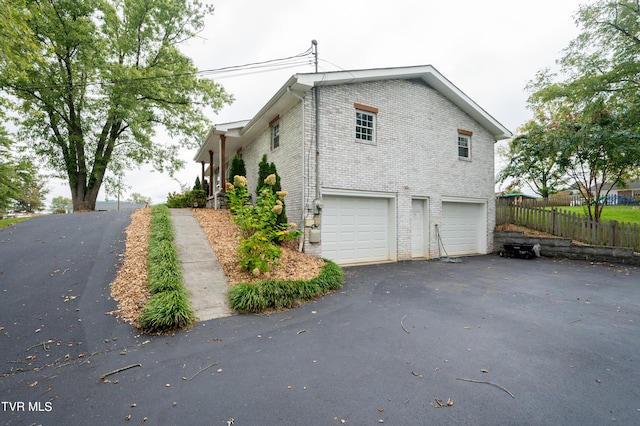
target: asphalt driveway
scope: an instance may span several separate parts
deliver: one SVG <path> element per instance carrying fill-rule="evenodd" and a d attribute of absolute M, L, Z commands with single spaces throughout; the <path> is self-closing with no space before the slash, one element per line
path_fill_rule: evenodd
<path fill-rule="evenodd" d="M 464 258 L 461 264 L 421 261 L 346 268 L 346 283 L 342 290 L 293 310 L 266 316 L 241 315 L 204 322 L 173 336 L 142 336 L 106 313 L 116 308 L 108 290 L 123 243 L 129 213 L 108 212 L 34 219 L 0 232 L 0 374 L 1 424 L 161 424 L 225 425 L 233 417 L 233 425 L 299 425 L 532 424 L 636 424 L 640 422 L 640 270 L 636 268 L 547 259 L 525 260 L 487 256 Z M 436 397 L 444 403 L 450 398 L 454 405 L 438 408 Z M 128 367 L 101 380 L 102 375 Z"/>

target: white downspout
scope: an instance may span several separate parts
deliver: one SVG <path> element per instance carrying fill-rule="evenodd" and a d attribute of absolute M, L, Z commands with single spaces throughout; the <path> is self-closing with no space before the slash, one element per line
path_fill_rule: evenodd
<path fill-rule="evenodd" d="M 306 202 L 305 191 L 306 187 L 305 168 L 305 143 L 306 145 L 305 136 L 305 98 L 300 96 L 288 87 L 287 90 L 288 92 L 301 101 L 302 111 L 302 139 L 301 137 L 302 145 L 302 155 L 301 159 L 302 173 L 302 179 L 301 218 L 301 222 L 300 228 L 302 232 L 302 238 L 299 245 L 299 251 L 302 252 L 304 244 L 305 239 L 304 235 L 305 229 L 305 218 Z"/>

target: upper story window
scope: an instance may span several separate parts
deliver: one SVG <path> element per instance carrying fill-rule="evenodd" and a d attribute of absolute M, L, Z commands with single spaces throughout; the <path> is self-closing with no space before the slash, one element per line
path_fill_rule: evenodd
<path fill-rule="evenodd" d="M 271 149 L 273 150 L 279 147 L 280 141 L 280 135 L 279 116 L 277 116 L 270 122 L 271 140 Z"/>
<path fill-rule="evenodd" d="M 471 159 L 471 142 L 472 132 L 460 129 L 458 129 L 458 157 L 461 159 Z"/>
<path fill-rule="evenodd" d="M 374 144 L 376 140 L 376 116 L 378 112 L 377 108 L 355 103 L 354 106 L 356 109 L 356 116 L 355 137 L 356 141 Z"/>

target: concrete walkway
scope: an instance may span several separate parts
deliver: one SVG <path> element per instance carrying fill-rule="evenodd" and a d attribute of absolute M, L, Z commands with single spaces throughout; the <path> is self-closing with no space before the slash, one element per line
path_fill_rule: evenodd
<path fill-rule="evenodd" d="M 190 209 L 170 209 L 176 236 L 175 242 L 182 262 L 184 282 L 190 293 L 190 299 L 199 322 L 211 319 L 230 316 L 234 314 L 227 301 L 227 279 L 202 229 Z"/>

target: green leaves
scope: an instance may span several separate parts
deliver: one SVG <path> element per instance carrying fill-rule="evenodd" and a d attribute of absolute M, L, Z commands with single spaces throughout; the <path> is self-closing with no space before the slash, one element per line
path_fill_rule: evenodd
<path fill-rule="evenodd" d="M 638 175 L 640 171 L 640 45 L 640 2 L 629 0 L 607 0 L 581 6 L 576 15 L 576 21 L 582 32 L 565 50 L 557 72 L 546 70 L 539 72 L 527 88 L 533 92 L 528 100 L 543 128 L 535 139 L 556 147 L 556 152 L 539 151 L 530 143 L 531 155 L 539 157 L 538 166 L 552 160 L 589 202 L 606 194 L 608 186 Z M 595 203 L 592 211 L 589 203 L 589 216 L 598 221 L 602 207 Z M 524 134 L 533 136 L 529 128 Z"/>
<path fill-rule="evenodd" d="M 342 268 L 329 260 L 325 260 L 325 264 L 318 276 L 308 281 L 287 281 L 267 280 L 254 283 L 240 283 L 229 288 L 228 297 L 231 307 L 235 310 L 242 313 L 259 313 L 268 309 L 287 309 L 295 306 L 305 301 L 313 299 L 341 287 L 344 281 L 344 274 Z"/>
<path fill-rule="evenodd" d="M 151 333 L 164 332 L 187 327 L 195 321 L 195 314 L 189 299 L 188 292 L 183 282 L 183 272 L 178 252 L 174 242 L 174 230 L 169 210 L 165 205 L 152 206 L 152 214 L 148 252 L 148 279 L 150 291 L 153 295 L 144 308 L 138 320 L 140 328 L 144 331 Z"/>
<path fill-rule="evenodd" d="M 178 45 L 194 36 L 202 29 L 205 16 L 214 10 L 195 0 L 63 0 L 52 2 L 22 1 L 2 5 L 0 17 L 0 89 L 15 100 L 14 107 L 20 116 L 21 137 L 30 142 L 30 146 L 59 176 L 68 178 L 75 207 L 84 206 L 92 209 L 107 169 L 124 170 L 150 161 L 157 169 L 172 172 L 181 165 L 175 154 L 180 146 L 192 147 L 203 136 L 208 124 L 202 107 L 218 110 L 233 99 L 217 83 L 199 76 L 192 60 L 181 53 Z M 160 144 L 155 136 L 157 128 L 163 128 L 171 139 Z"/>
<path fill-rule="evenodd" d="M 282 224 L 278 222 L 278 216 L 282 211 L 285 192 L 275 193 L 276 176 L 272 174 L 264 178 L 264 185 L 257 198 L 255 205 L 248 204 L 250 197 L 247 190 L 246 177 L 234 175 L 234 184 L 227 184 L 227 198 L 234 222 L 239 226 L 242 236 L 238 250 L 240 257 L 240 265 L 245 269 L 252 272 L 256 276 L 263 272 L 268 272 L 271 265 L 277 265 L 276 260 L 282 255 L 278 242 L 297 238 L 302 233 L 293 229 L 289 230 L 289 224 Z"/>
<path fill-rule="evenodd" d="M 522 127 L 519 134 L 510 142 L 507 151 L 502 154 L 508 159 L 508 165 L 498 174 L 498 181 L 502 182 L 512 178 L 512 184 L 518 186 L 527 183 L 535 193 L 545 198 L 559 190 L 566 182 L 564 171 L 558 157 L 559 145 L 552 126 L 548 120 L 531 120 Z"/>

